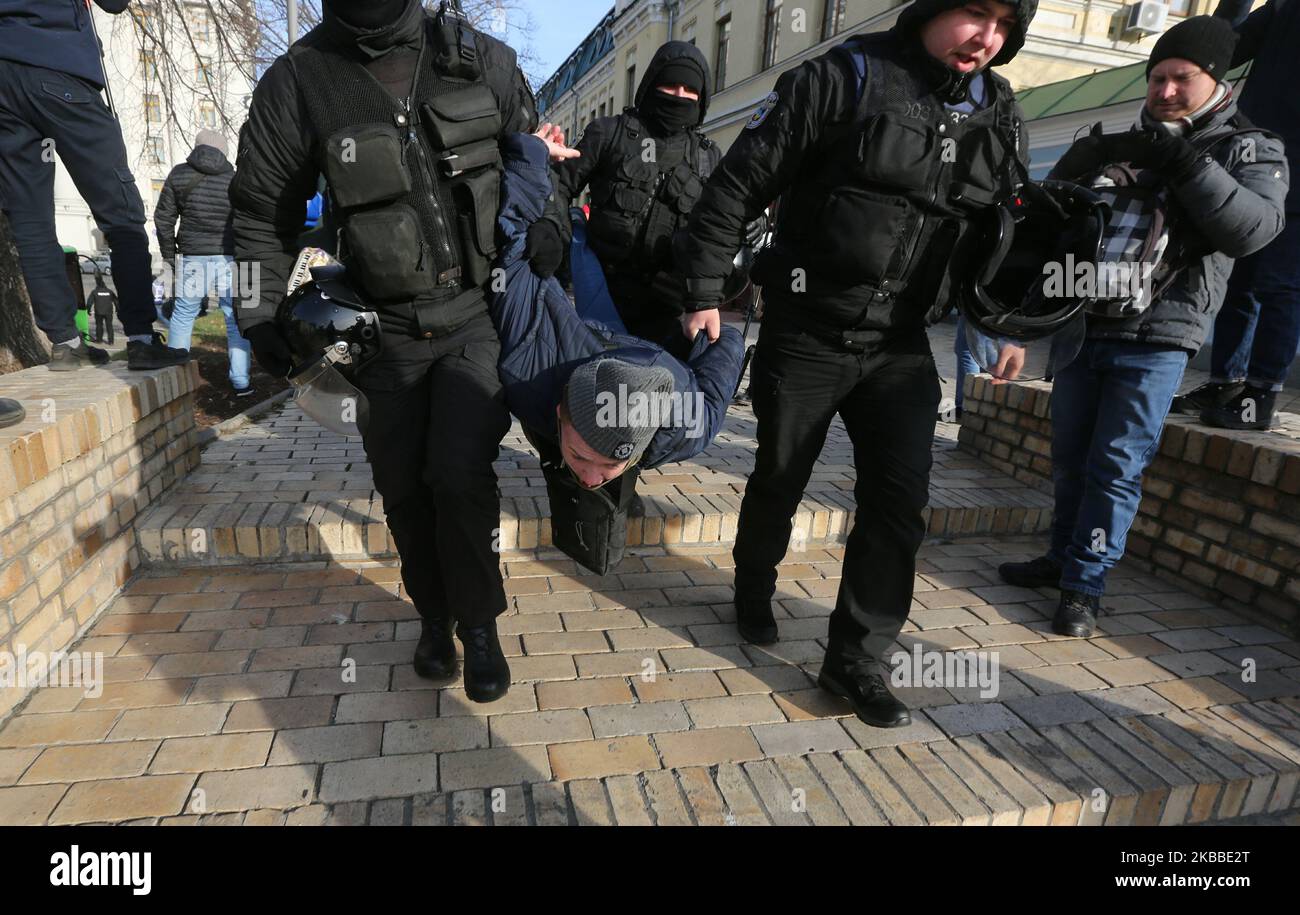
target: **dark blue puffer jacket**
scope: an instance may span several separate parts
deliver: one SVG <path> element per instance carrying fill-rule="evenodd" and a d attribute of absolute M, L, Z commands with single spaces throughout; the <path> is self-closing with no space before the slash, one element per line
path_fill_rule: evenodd
<path fill-rule="evenodd" d="M 556 410 L 571 373 L 580 365 L 597 357 L 616 358 L 640 365 L 659 365 L 673 374 L 675 394 L 680 393 L 684 400 L 702 393 L 704 406 L 702 424 L 667 424 L 655 434 L 639 465 L 646 468 L 688 459 L 702 452 L 719 432 L 738 382 L 744 351 L 743 339 L 737 329 L 725 326 L 717 343 L 705 345 L 702 337 L 685 364 L 654 343 L 615 331 L 595 320 L 584 321 L 556 279 L 539 279 L 524 257 L 528 227 L 541 216 L 552 187 L 546 145 L 528 134 L 513 134 L 500 144 L 505 166 L 498 223 L 499 268 L 505 272 L 492 280 L 491 313 L 501 341 L 500 373 L 510 411 L 530 430 L 557 444 Z M 577 241 L 574 258 L 592 256 Z"/>
<path fill-rule="evenodd" d="M 96 41 L 86 0 L 0 0 L 0 58 L 62 72 L 82 78 L 102 89 L 104 85 L 104 74 L 100 47 Z M 107 12 L 117 14 L 126 9 L 129 0 L 95 0 L 96 4 Z"/>

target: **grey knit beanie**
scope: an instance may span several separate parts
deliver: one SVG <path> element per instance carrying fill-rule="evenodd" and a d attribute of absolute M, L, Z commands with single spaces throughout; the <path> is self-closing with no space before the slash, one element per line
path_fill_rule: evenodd
<path fill-rule="evenodd" d="M 672 373 L 662 367 L 638 365 L 608 357 L 594 359 L 578 367 L 571 376 L 564 393 L 564 402 L 573 428 L 593 450 L 613 460 L 632 460 L 642 453 L 660 427 L 663 416 L 669 415 L 668 398 L 673 392 L 674 385 Z"/>

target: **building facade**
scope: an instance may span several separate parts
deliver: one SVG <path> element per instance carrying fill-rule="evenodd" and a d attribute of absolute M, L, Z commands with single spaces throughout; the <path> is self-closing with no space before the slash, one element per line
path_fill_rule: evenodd
<path fill-rule="evenodd" d="M 226 135 L 233 160 L 239 130 L 245 119 L 255 80 L 249 34 L 236 23 L 215 21 L 212 4 L 177 0 L 136 1 L 123 14 L 110 15 L 92 4 L 95 25 L 102 47 L 108 92 L 122 128 L 130 167 L 145 205 L 151 248 L 157 254 L 156 234 L 152 226 L 152 213 L 169 171 L 190 155 L 198 129 L 209 128 Z M 57 167 L 55 186 L 56 224 L 60 243 L 86 253 L 103 251 L 105 241 L 61 161 Z"/>
<path fill-rule="evenodd" d="M 638 81 L 655 50 L 670 38 L 692 42 L 708 56 L 717 86 L 705 126 L 706 133 L 726 150 L 759 102 L 771 92 L 780 73 L 826 51 L 855 33 L 889 29 L 905 5 L 894 0 L 617 0 L 610 11 L 537 93 L 544 117 L 562 126 L 575 139 L 595 117 L 617 113 L 630 104 Z M 1213 10 L 1214 0 L 1148 0 L 1139 12 L 1138 3 L 1109 0 L 1042 0 L 1024 48 L 1011 64 L 998 70 L 1019 90 L 1144 62 L 1160 32 L 1183 17 Z M 1129 23 L 1141 12 L 1134 28 Z"/>

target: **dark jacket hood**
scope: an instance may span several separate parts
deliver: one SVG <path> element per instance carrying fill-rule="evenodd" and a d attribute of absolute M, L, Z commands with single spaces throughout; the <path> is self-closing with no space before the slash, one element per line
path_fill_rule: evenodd
<path fill-rule="evenodd" d="M 901 36 L 919 34 L 920 27 L 939 14 L 963 7 L 968 0 L 915 0 L 900 13 L 893 30 Z M 1027 32 L 1037 10 L 1038 0 L 1002 0 L 1015 8 L 1017 16 L 1017 26 L 1011 33 L 997 56 L 990 62 L 989 67 L 996 67 L 1009 63 L 1024 45 Z"/>
<path fill-rule="evenodd" d="M 185 162 L 196 170 L 206 175 L 214 175 L 229 171 L 233 171 L 233 167 L 226 157 L 216 147 L 205 145 L 195 146 Z"/>
<path fill-rule="evenodd" d="M 634 100 L 634 107 L 640 107 L 649 92 L 655 89 L 660 72 L 671 62 L 687 59 L 697 64 L 704 75 L 704 88 L 700 96 L 700 125 L 706 119 L 712 88 L 712 80 L 708 62 L 703 53 L 695 46 L 683 41 L 671 41 L 666 43 L 657 50 L 640 81 Z"/>

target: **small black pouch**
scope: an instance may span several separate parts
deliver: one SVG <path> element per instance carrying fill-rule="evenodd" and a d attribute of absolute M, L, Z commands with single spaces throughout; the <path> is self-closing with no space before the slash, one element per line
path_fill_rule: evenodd
<path fill-rule="evenodd" d="M 411 191 L 411 178 L 402 159 L 402 141 L 396 126 L 377 123 L 346 128 L 330 136 L 325 143 L 324 167 L 334 202 L 342 209 L 378 204 L 397 199 Z"/>

